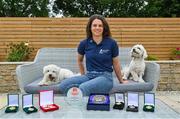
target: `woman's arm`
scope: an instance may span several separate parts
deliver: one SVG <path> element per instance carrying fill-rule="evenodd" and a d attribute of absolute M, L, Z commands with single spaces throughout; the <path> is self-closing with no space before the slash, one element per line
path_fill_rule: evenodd
<path fill-rule="evenodd" d="M 84 55 L 82 55 L 78 54 L 78 60 L 77 58 L 80 74 L 81 72 L 81 75 L 85 74 L 84 65 L 83 63 Z"/>
<path fill-rule="evenodd" d="M 120 64 L 120 62 L 118 57 L 119 56 L 113 58 L 113 67 L 116 75 L 120 83 L 127 83 L 128 81 L 122 79 L 121 69 Z"/>

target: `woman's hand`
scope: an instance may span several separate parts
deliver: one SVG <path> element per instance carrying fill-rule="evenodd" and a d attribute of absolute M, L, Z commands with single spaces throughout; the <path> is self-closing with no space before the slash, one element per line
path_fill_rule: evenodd
<path fill-rule="evenodd" d="M 127 82 L 128 84 L 128 80 L 124 80 L 124 78 L 120 83 L 126 84 Z"/>
<path fill-rule="evenodd" d="M 119 82 L 123 84 L 128 83 L 128 80 L 122 79 L 121 69 L 120 64 L 120 62 L 118 57 L 114 57 L 116 58 L 113 58 L 113 66 L 117 77 L 119 81 Z"/>

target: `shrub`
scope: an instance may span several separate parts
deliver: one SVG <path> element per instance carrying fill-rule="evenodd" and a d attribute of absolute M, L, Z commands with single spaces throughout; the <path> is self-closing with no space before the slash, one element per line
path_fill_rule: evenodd
<path fill-rule="evenodd" d="M 172 52 L 171 50 L 172 53 L 171 52 L 172 55 L 171 59 L 178 60 L 180 60 L 180 47 L 172 49 Z"/>
<path fill-rule="evenodd" d="M 153 61 L 159 60 L 156 56 L 152 55 L 148 55 L 148 58 L 147 56 L 146 60 Z"/>
<path fill-rule="evenodd" d="M 11 43 L 8 45 L 10 49 L 8 53 L 7 60 L 8 61 L 16 62 L 17 61 L 23 61 L 27 60 L 29 55 L 31 54 L 34 49 L 35 48 L 29 47 L 29 44 L 24 42 L 20 42 L 19 44 L 15 44 Z"/>

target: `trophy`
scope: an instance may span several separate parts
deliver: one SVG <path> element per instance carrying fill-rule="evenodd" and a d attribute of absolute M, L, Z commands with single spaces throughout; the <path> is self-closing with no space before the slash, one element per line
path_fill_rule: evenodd
<path fill-rule="evenodd" d="M 66 99 L 68 103 L 69 104 L 73 106 L 81 105 L 82 104 L 83 96 L 82 91 L 77 87 L 73 87 L 68 90 Z"/>

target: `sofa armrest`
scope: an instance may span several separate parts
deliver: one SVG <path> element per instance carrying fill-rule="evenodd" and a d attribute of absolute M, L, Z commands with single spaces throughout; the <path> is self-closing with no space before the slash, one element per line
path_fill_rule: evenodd
<path fill-rule="evenodd" d="M 152 83 L 154 86 L 152 90 L 152 92 L 155 92 L 158 84 L 158 82 L 160 78 L 160 65 L 155 62 L 150 61 L 146 61 L 146 65 L 145 74 L 143 78 L 146 82 Z"/>
<path fill-rule="evenodd" d="M 25 86 L 30 83 L 39 78 L 43 76 L 42 69 L 43 69 L 43 65 L 39 62 L 40 63 L 36 62 L 32 62 L 34 63 L 20 65 L 16 68 L 16 72 L 17 78 L 21 92 L 25 92 L 24 89 Z"/>

